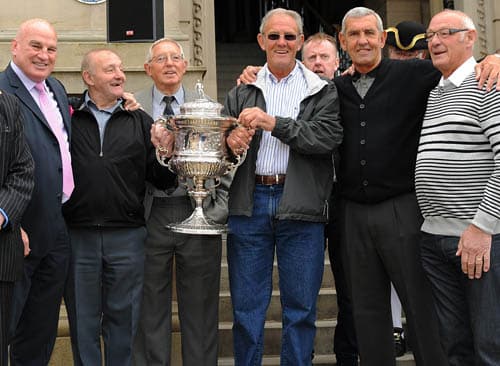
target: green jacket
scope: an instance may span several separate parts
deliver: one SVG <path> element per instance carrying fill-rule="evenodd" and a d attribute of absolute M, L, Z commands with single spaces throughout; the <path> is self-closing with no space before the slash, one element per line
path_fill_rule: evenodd
<path fill-rule="evenodd" d="M 306 97 L 302 100 L 297 120 L 276 116 L 276 125 L 271 135 L 290 146 L 290 152 L 283 194 L 280 202 L 277 218 L 282 219 L 301 220 L 315 222 L 325 222 L 327 218 L 329 197 L 332 189 L 334 168 L 332 153 L 342 141 L 342 128 L 340 122 L 338 96 L 335 85 L 331 82 L 320 78 L 297 61 L 304 73 L 308 90 Z M 262 133 L 259 129 L 253 138 L 244 163 L 237 169 L 229 192 L 229 215 L 240 215 L 251 216 L 253 207 L 253 194 L 255 186 L 255 167 Z M 256 83 L 237 86 L 230 91 L 225 102 L 225 113 L 237 117 L 244 108 L 256 106 L 266 111 L 263 89 L 265 73 L 263 68 L 257 76 Z"/>

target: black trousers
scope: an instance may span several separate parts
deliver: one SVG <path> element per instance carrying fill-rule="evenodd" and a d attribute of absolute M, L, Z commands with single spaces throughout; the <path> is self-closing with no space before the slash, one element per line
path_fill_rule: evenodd
<path fill-rule="evenodd" d="M 48 365 L 57 336 L 60 307 L 64 289 L 70 256 L 69 239 L 64 222 L 58 225 L 53 225 L 59 227 L 57 239 L 50 251 L 42 257 L 37 257 L 32 254 L 25 258 L 23 279 L 15 283 L 13 299 L 11 333 L 12 337 L 10 345 L 10 366 L 33 365 Z"/>
<path fill-rule="evenodd" d="M 422 268 L 420 250 L 420 229 L 422 221 L 415 194 L 404 194 L 376 204 L 362 204 L 350 201 L 341 201 L 340 225 L 342 246 L 346 251 L 348 270 L 352 296 L 354 319 L 361 363 L 364 366 L 388 366 L 395 365 L 390 296 L 390 282 L 392 281 L 401 300 L 407 319 L 409 331 L 407 335 L 418 365 L 438 366 L 447 364 L 438 335 L 437 320 L 430 285 Z"/>
<path fill-rule="evenodd" d="M 8 282 L 0 281 L 0 366 L 8 366 L 8 355 L 9 333 L 9 329 L 11 321 L 11 317 L 12 299 L 13 294 L 14 282 Z"/>
<path fill-rule="evenodd" d="M 346 269 L 346 260 L 345 251 L 342 250 L 340 236 L 339 217 L 340 213 L 339 206 L 340 201 L 337 197 L 336 190 L 334 190 L 334 194 L 330 202 L 329 221 L 326 227 L 326 236 L 328 240 L 328 252 L 335 283 L 337 304 L 338 309 L 337 320 L 334 336 L 333 345 L 337 363 L 344 366 L 353 366 L 358 365 L 358 350 L 353 315 L 351 295 L 349 291 Z"/>

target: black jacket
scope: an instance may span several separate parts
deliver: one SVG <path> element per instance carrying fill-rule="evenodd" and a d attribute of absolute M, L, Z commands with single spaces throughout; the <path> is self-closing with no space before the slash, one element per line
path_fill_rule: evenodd
<path fill-rule="evenodd" d="M 78 227 L 135 227 L 144 225 L 144 209 L 142 204 L 145 192 L 145 181 L 148 180 L 160 188 L 166 189 L 172 183 L 173 175 L 156 161 L 154 148 L 150 141 L 151 117 L 141 110 L 131 112 L 127 111 L 120 105 L 112 114 L 106 126 L 102 147 L 97 122 L 94 116 L 82 100 L 72 116 L 72 160 L 75 188 L 70 199 L 63 207 L 63 212 L 69 226 Z"/>
<path fill-rule="evenodd" d="M 301 65 L 307 82 L 308 94 L 301 103 L 298 118 L 294 120 L 290 118 L 276 117 L 276 126 L 272 132 L 273 136 L 290 146 L 290 152 L 283 193 L 279 206 L 277 218 L 281 219 L 300 220 L 315 222 L 325 222 L 327 218 L 328 199 L 333 186 L 333 160 L 332 153 L 342 141 L 342 130 L 339 119 L 338 95 L 334 84 L 322 79 Z M 245 162 L 237 169 L 229 194 L 229 215 L 242 215 L 251 216 L 253 207 L 253 194 L 255 186 L 255 171 L 257 155 L 261 138 L 260 129 L 252 139 Z M 265 111 L 266 106 L 263 94 L 263 73 L 259 73 L 255 83 L 236 87 L 229 92 L 225 104 L 225 112 L 237 118 L 243 109 L 256 106 Z"/>

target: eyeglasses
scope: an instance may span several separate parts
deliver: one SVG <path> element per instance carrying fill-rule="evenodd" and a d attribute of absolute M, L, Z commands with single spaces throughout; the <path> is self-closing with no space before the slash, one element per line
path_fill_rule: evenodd
<path fill-rule="evenodd" d="M 176 63 L 180 62 L 183 60 L 183 56 L 178 54 L 173 54 L 175 55 L 160 55 L 156 57 L 152 58 L 152 60 L 151 61 L 157 64 L 164 64 L 169 58 L 172 62 Z"/>
<path fill-rule="evenodd" d="M 276 33 L 269 33 L 271 34 L 267 34 L 267 39 L 272 41 L 276 41 L 280 39 L 280 34 Z M 286 41 L 294 41 L 297 39 L 297 35 L 295 34 L 284 34 L 283 36 Z"/>
<path fill-rule="evenodd" d="M 429 32 L 429 31 L 425 33 L 425 39 L 428 43 L 429 42 L 433 39 L 435 35 L 437 35 L 439 39 L 445 39 L 451 35 L 461 32 L 468 31 L 470 30 L 465 28 L 464 29 L 448 28 L 446 29 L 441 29 L 433 32 Z"/>

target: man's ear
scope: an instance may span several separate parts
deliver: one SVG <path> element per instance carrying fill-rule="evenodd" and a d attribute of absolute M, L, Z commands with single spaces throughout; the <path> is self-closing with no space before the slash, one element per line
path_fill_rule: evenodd
<path fill-rule="evenodd" d="M 343 33 L 339 33 L 339 40 L 342 50 L 347 51 L 346 41 L 345 37 Z"/>
<path fill-rule="evenodd" d="M 92 76 L 88 70 L 84 70 L 82 73 L 82 78 L 85 84 L 88 85 L 93 85 L 93 83 Z"/>
<path fill-rule="evenodd" d="M 257 36 L 257 40 L 260 47 L 264 52 L 265 50 L 265 44 L 264 44 L 265 42 L 264 37 L 262 33 L 259 33 Z"/>
<path fill-rule="evenodd" d="M 147 62 L 143 64 L 144 69 L 147 75 L 150 76 L 151 76 L 150 68 L 150 64 Z"/>

